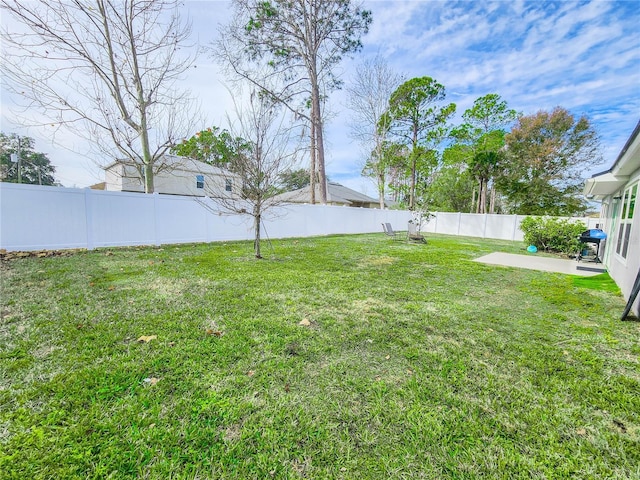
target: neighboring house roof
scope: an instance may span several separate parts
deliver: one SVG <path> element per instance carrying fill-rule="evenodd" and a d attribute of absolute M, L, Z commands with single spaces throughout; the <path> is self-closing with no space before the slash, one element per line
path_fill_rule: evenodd
<path fill-rule="evenodd" d="M 594 174 L 591 178 L 587 179 L 583 192 L 586 197 L 591 199 L 600 200 L 608 195 L 614 194 L 627 183 L 632 173 L 640 168 L 640 120 L 612 166 L 609 170 Z"/>
<path fill-rule="evenodd" d="M 203 174 L 226 175 L 232 174 L 226 169 L 208 164 L 194 159 L 168 154 L 166 154 L 156 162 L 156 166 L 162 170 L 178 170 Z M 102 168 L 107 171 L 117 165 L 132 165 L 141 166 L 142 162 L 134 162 L 128 159 L 118 159 Z"/>
<path fill-rule="evenodd" d="M 98 190 L 105 190 L 106 188 L 106 182 L 101 182 L 92 185 L 88 187 L 89 189 Z"/>
<path fill-rule="evenodd" d="M 373 204 L 378 204 L 378 200 L 344 186 L 338 183 L 332 182 L 327 182 L 327 203 L 331 204 L 350 205 Z M 278 200 L 286 202 L 297 203 L 309 203 L 311 196 L 311 187 L 307 186 L 301 189 L 281 194 L 278 196 Z M 316 184 L 316 199 L 320 199 L 320 186 Z"/>

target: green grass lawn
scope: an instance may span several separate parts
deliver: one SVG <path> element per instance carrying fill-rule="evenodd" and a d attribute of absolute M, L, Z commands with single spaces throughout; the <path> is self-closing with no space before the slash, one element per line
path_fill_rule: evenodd
<path fill-rule="evenodd" d="M 378 234 L 274 241 L 264 260 L 253 260 L 251 242 L 100 250 L 63 257 L 21 259 L 2 263 L 0 346 L 0 479 L 120 478 L 187 479 L 372 479 L 555 478 L 621 479 L 640 478 L 640 323 L 618 321 L 625 303 L 605 277 L 591 281 L 564 275 L 483 265 L 470 260 L 493 251 L 525 253 L 521 243 L 431 235 L 427 245 L 396 242 Z"/>

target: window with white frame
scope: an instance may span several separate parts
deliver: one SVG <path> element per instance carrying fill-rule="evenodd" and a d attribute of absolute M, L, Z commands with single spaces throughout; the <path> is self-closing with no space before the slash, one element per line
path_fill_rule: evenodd
<path fill-rule="evenodd" d="M 638 192 L 638 184 L 628 187 L 625 191 L 622 200 L 621 214 L 618 232 L 618 236 L 616 246 L 616 253 L 623 258 L 627 258 L 628 249 L 635 208 L 635 205 Z"/>
<path fill-rule="evenodd" d="M 225 190 L 228 192 L 232 192 L 233 185 L 232 180 L 227 178 L 226 180 L 225 178 Z"/>
<path fill-rule="evenodd" d="M 196 188 L 199 189 L 204 189 L 204 175 L 196 175 Z"/>

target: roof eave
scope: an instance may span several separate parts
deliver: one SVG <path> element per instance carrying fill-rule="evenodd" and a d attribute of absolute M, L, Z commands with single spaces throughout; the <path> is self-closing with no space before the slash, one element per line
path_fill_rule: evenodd
<path fill-rule="evenodd" d="M 592 175 L 592 177 L 586 180 L 582 195 L 591 200 L 602 200 L 607 196 L 615 193 L 628 182 L 631 173 L 637 169 L 638 165 L 633 163 L 635 158 L 637 164 L 638 153 L 640 150 L 640 121 L 639 121 L 617 158 L 609 170 Z"/>
<path fill-rule="evenodd" d="M 586 180 L 583 194 L 586 198 L 596 200 L 601 200 L 607 196 L 615 193 L 626 184 L 629 178 L 628 176 L 617 176 L 609 172 L 604 172 Z"/>
<path fill-rule="evenodd" d="M 625 156 L 634 143 L 638 138 L 640 134 L 640 121 L 639 121 L 631 135 L 625 144 L 623 148 L 612 166 L 609 171 L 615 173 L 622 169 L 624 165 L 622 165 L 632 157 L 630 156 Z"/>

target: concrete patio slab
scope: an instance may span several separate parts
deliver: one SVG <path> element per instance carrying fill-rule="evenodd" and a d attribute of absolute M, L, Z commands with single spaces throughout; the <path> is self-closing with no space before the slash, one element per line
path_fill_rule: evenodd
<path fill-rule="evenodd" d="M 583 276 L 592 276 L 597 275 L 606 271 L 602 264 L 579 262 L 575 260 L 566 260 L 539 256 L 534 254 L 524 255 L 505 253 L 499 252 L 495 252 L 473 260 L 482 263 L 510 267 L 521 268 L 551 272 Z"/>

